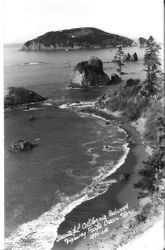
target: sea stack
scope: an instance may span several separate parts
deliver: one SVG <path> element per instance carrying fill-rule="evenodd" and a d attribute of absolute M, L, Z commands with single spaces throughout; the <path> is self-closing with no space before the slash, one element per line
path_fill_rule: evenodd
<path fill-rule="evenodd" d="M 108 76 L 103 70 L 103 64 L 101 60 L 99 58 L 95 57 L 91 57 L 88 61 L 83 61 L 77 64 L 74 68 L 70 75 L 70 86 L 74 88 L 75 87 L 79 87 L 86 88 L 90 86 L 95 86 L 106 85 L 110 84 L 110 80 Z"/>

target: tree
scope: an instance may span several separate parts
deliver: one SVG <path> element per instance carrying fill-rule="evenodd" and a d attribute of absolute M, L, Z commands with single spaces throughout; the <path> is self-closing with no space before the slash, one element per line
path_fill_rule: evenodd
<path fill-rule="evenodd" d="M 118 70 L 121 76 L 122 72 L 122 66 L 125 64 L 123 62 L 124 52 L 121 44 L 120 46 L 119 44 L 118 49 L 115 54 L 115 61 L 116 61 L 119 68 L 118 69 Z"/>
<path fill-rule="evenodd" d="M 161 65 L 159 57 L 159 51 L 161 48 L 159 44 L 157 43 L 156 42 L 152 36 L 150 36 L 146 43 L 146 50 L 144 58 L 145 71 L 147 72 L 146 74 L 146 78 L 144 82 L 144 89 L 147 93 L 147 96 L 156 96 L 159 90 L 160 78 L 161 69 L 160 71 L 160 65 Z"/>
<path fill-rule="evenodd" d="M 164 151 L 163 153 L 160 149 L 154 153 L 148 160 L 143 162 L 144 166 L 145 167 L 138 172 L 142 177 L 142 180 L 141 180 L 133 186 L 136 188 L 140 188 L 144 190 L 148 190 L 148 192 L 152 195 L 155 191 L 159 191 L 159 189 L 164 173 L 165 164 L 164 159 Z"/>

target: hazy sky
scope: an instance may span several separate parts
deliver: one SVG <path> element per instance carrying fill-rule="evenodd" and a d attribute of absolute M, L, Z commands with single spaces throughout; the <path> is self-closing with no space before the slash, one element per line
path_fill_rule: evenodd
<path fill-rule="evenodd" d="M 70 28 L 83 27 L 87 26 L 99 28 L 111 33 L 121 34 L 133 38 L 137 38 L 140 36 L 148 37 L 152 34 L 158 41 L 163 41 L 163 0 L 3 0 L 3 25 L 4 29 L 3 34 L 3 39 L 5 43 L 23 42 L 32 39 L 49 31 L 53 31 Z"/>

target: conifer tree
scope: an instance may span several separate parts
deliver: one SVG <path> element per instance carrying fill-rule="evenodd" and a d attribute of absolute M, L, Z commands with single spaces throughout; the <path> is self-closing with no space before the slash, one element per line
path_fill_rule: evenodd
<path fill-rule="evenodd" d="M 149 96 L 156 96 L 159 91 L 160 77 L 161 70 L 160 69 L 160 65 L 161 65 L 159 57 L 159 51 L 161 48 L 157 42 L 156 44 L 156 42 L 152 36 L 150 36 L 146 43 L 146 50 L 144 58 L 144 62 L 146 74 L 146 78 L 144 82 L 144 89 L 146 92 L 148 97 Z"/>
<path fill-rule="evenodd" d="M 121 44 L 120 46 L 119 44 L 118 49 L 115 54 L 115 57 L 117 62 L 118 68 L 119 66 L 118 70 L 121 76 L 122 73 L 122 66 L 125 64 L 123 62 L 124 52 Z"/>

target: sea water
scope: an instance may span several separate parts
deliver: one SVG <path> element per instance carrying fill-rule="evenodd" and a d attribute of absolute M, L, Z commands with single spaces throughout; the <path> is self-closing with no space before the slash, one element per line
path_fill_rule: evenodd
<path fill-rule="evenodd" d="M 126 135 L 125 131 L 120 129 L 116 121 L 111 120 L 111 124 L 106 124 L 106 119 L 92 115 L 80 113 L 78 108 L 68 108 L 68 102 L 71 106 L 92 107 L 97 97 L 107 92 L 111 87 L 93 88 L 86 92 L 81 91 L 78 89 L 70 89 L 67 87 L 69 83 L 69 75 L 75 64 L 83 60 L 88 60 L 90 56 L 98 56 L 104 63 L 104 69 L 107 74 L 115 73 L 116 65 L 111 62 L 115 53 L 114 49 L 99 50 L 77 51 L 37 52 L 27 52 L 19 51 L 20 46 L 16 45 L 4 47 L 4 89 L 6 94 L 9 86 L 22 86 L 35 91 L 39 94 L 49 98 L 47 101 L 37 104 L 22 105 L 14 109 L 5 111 L 5 223 L 6 249 L 51 249 L 57 234 L 57 230 L 60 224 L 71 210 L 83 202 L 93 198 L 105 192 L 111 183 L 103 180 L 123 164 L 129 149 L 126 140 Z M 38 145 L 32 151 L 19 153 L 20 152 L 9 152 L 9 147 L 10 143 L 19 139 L 24 139 Z M 144 51 L 136 48 L 137 53 L 140 58 L 139 62 L 130 67 L 125 68 L 133 77 L 140 76 L 142 67 L 142 56 Z M 31 122 L 29 119 L 29 115 L 35 116 L 36 120 Z M 135 48 L 126 48 L 127 52 L 133 53 Z M 138 70 L 134 70 L 137 65 Z"/>

